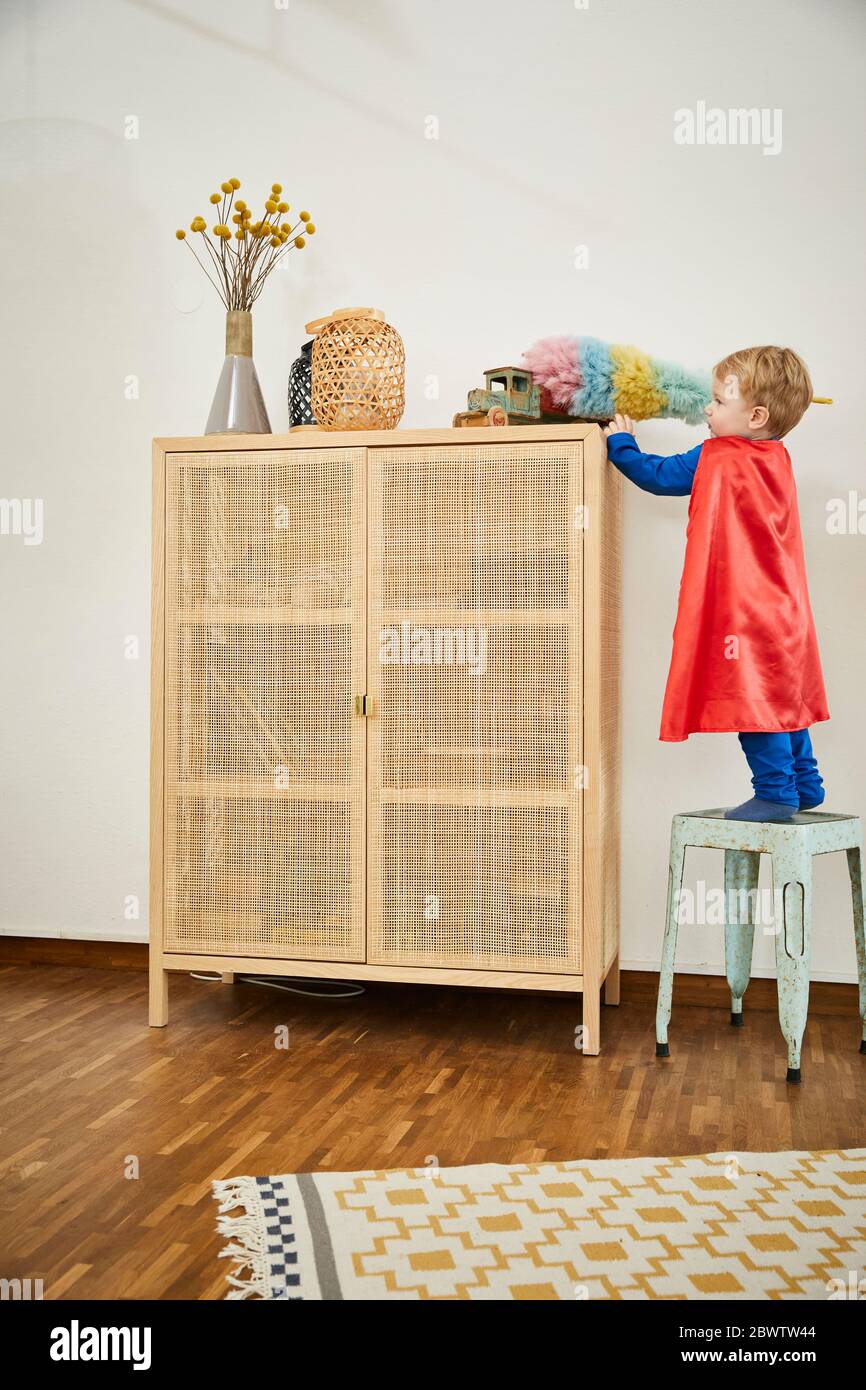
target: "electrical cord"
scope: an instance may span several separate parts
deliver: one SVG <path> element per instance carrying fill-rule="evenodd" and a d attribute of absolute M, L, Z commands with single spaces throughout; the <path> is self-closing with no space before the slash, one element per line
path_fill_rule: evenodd
<path fill-rule="evenodd" d="M 321 991 L 308 988 L 296 988 L 287 981 L 292 981 L 296 984 L 303 984 L 303 979 L 299 977 L 280 977 L 276 979 L 267 977 L 236 975 L 236 981 L 273 988 L 283 992 L 288 992 L 304 997 L 326 999 L 354 998 L 365 993 L 365 986 L 354 982 L 349 988 L 342 991 Z M 206 975 L 190 971 L 190 978 L 209 983 L 221 983 L 222 975 Z"/>

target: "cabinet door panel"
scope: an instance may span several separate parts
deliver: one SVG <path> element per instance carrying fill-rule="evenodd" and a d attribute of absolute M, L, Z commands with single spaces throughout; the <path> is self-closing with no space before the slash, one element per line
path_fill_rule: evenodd
<path fill-rule="evenodd" d="M 580 973 L 580 867 L 582 762 L 581 629 L 582 444 L 554 442 L 519 443 L 370 450 L 368 689 L 372 698 L 369 731 L 368 960 L 380 963 Z"/>
<path fill-rule="evenodd" d="M 365 486 L 362 449 L 321 450 L 168 455 L 166 502 L 166 662 L 165 949 L 171 951 L 350 961 L 364 959 L 365 730 L 354 712 L 354 695 L 365 688 Z"/>

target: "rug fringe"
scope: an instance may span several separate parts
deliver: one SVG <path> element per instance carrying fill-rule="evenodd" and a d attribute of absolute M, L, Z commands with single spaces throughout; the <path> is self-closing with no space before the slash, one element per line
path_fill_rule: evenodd
<path fill-rule="evenodd" d="M 226 1300 L 242 1300 L 255 1296 L 267 1300 L 270 1296 L 266 1256 L 263 1244 L 263 1225 L 254 1214 L 257 1191 L 255 1181 L 247 1177 L 213 1181 L 212 1187 L 213 1193 L 218 1202 L 217 1232 L 231 1242 L 219 1252 L 219 1257 L 235 1260 L 234 1272 L 225 1277 L 232 1288 L 226 1296 Z M 237 1207 L 244 1209 L 240 1214 L 233 1216 L 227 1214 Z M 246 1269 L 250 1273 L 239 1278 Z"/>

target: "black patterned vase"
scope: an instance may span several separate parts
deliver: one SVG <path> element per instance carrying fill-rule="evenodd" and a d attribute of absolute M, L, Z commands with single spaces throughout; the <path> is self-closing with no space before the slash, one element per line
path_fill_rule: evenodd
<path fill-rule="evenodd" d="M 315 421 L 311 406 L 311 359 L 313 339 L 302 345 L 300 354 L 291 365 L 288 386 L 288 404 L 289 428 L 314 425 Z"/>

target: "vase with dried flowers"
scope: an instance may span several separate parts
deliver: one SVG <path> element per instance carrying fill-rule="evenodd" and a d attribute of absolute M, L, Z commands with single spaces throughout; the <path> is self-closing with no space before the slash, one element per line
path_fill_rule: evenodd
<path fill-rule="evenodd" d="M 183 228 L 176 231 L 177 239 L 186 243 L 226 308 L 226 356 L 206 426 L 206 433 L 271 433 L 270 424 L 252 357 L 252 309 L 269 275 L 292 249 L 301 250 L 316 229 L 308 211 L 299 212 L 296 221 L 286 220 L 290 205 L 282 197 L 282 185 L 274 183 L 264 202 L 264 214 L 256 219 L 244 200 L 235 197 L 241 181 L 233 177 L 220 185 L 221 191 L 209 196 L 218 220 L 209 233 L 206 220 L 201 214 L 192 219 L 190 230 L 198 240 L 201 256 Z"/>

